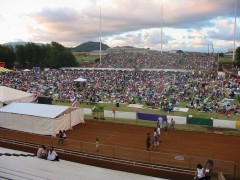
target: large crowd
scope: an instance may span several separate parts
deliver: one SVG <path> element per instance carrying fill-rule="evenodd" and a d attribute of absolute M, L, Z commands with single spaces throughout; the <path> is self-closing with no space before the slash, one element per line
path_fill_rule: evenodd
<path fill-rule="evenodd" d="M 173 65 L 179 60 L 174 60 L 175 55 L 163 55 L 173 61 L 161 60 L 157 63 L 157 56 L 150 56 L 143 60 L 140 58 L 136 59 L 137 63 L 129 62 L 124 66 L 124 61 L 120 59 L 110 61 L 111 57 L 117 57 L 117 55 L 110 55 L 100 64 L 103 66 L 107 64 L 112 67 L 131 67 L 135 64 L 140 65 L 134 70 L 118 70 L 80 69 L 75 70 L 67 69 L 54 69 L 46 71 L 34 72 L 25 72 L 21 70 L 17 70 L 0 74 L 0 85 L 10 87 L 39 95 L 52 96 L 53 99 L 61 101 L 69 101 L 75 96 L 79 102 L 95 103 L 100 102 L 139 103 L 144 103 L 148 106 L 157 106 L 167 111 L 172 109 L 171 107 L 177 105 L 180 101 L 188 100 L 191 102 L 188 106 L 192 108 L 197 108 L 200 110 L 211 110 L 215 109 L 217 104 L 225 98 L 234 98 L 238 91 L 240 85 L 236 79 L 230 78 L 218 77 L 213 69 L 217 67 L 211 56 L 208 62 L 205 55 L 192 55 L 197 58 L 191 60 L 185 55 L 184 61 L 192 61 L 188 63 L 177 64 L 178 67 L 190 68 L 194 71 L 164 71 L 164 68 L 171 68 L 178 69 Z M 149 68 L 157 68 L 161 66 L 163 68 L 158 71 L 146 71 L 139 69 L 140 67 Z M 237 112 L 239 109 L 239 105 L 230 104 L 226 104 L 225 109 L 234 108 Z M 79 77 L 86 78 L 85 82 L 79 82 L 73 81 Z M 208 69 L 208 71 L 199 71 L 199 69 Z M 154 59 L 155 65 L 150 60 L 152 57 Z M 118 55 L 119 58 L 125 55 Z"/>
<path fill-rule="evenodd" d="M 97 67 L 104 68 L 135 68 L 139 69 L 143 68 L 158 69 L 187 69 L 210 70 L 214 70 L 216 67 L 217 62 L 216 57 L 216 55 L 209 55 L 202 53 L 162 53 L 155 51 L 157 52 L 139 53 L 133 53 L 125 52 L 118 54 L 114 53 L 112 54 L 108 54 L 104 60 L 97 65 Z"/>

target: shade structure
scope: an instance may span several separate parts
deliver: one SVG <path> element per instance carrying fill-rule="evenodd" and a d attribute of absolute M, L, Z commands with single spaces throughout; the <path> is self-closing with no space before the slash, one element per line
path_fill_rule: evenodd
<path fill-rule="evenodd" d="M 50 135 L 54 136 L 58 134 L 59 130 L 67 130 L 80 123 L 84 123 L 84 113 L 82 108 L 74 108 L 66 106 L 48 105 L 44 104 L 30 103 L 12 103 L 8 105 L 0 108 L 0 127 L 20 131 L 36 134 L 46 135 Z"/>
<path fill-rule="evenodd" d="M 78 78 L 73 81 L 78 82 L 85 82 L 87 80 L 81 77 Z"/>
<path fill-rule="evenodd" d="M 0 72 L 7 72 L 12 71 L 6 68 L 0 67 Z"/>
<path fill-rule="evenodd" d="M 31 102 L 35 101 L 35 99 L 34 94 L 30 93 L 29 93 L 22 91 L 7 87 L 3 86 L 0 86 L 0 102 L 4 103 L 5 104 L 9 104 L 13 102 Z"/>

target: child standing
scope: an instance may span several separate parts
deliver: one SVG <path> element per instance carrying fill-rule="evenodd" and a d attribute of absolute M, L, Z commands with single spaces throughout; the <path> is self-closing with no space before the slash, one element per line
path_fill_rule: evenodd
<path fill-rule="evenodd" d="M 95 142 L 96 148 L 96 152 L 99 152 L 99 140 L 100 139 L 96 138 L 96 144 Z"/>

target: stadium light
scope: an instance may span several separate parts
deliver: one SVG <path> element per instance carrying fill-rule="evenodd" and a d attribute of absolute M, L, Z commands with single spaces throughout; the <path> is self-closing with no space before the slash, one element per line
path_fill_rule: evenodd
<path fill-rule="evenodd" d="M 236 0 L 235 1 L 235 5 L 234 3 L 235 7 L 234 6 L 235 10 L 235 15 L 234 28 L 234 33 L 233 37 L 234 45 L 233 52 L 232 61 L 236 60 L 235 59 L 235 50 L 236 46 L 235 48 L 236 44 Z"/>
<path fill-rule="evenodd" d="M 101 3 L 100 6 L 100 25 L 99 23 L 100 29 L 99 35 L 100 47 L 100 65 L 101 63 Z"/>
<path fill-rule="evenodd" d="M 163 30 L 162 26 L 163 16 L 163 6 L 162 8 L 163 4 L 162 6 L 162 0 L 161 1 L 161 55 L 162 53 L 162 48 L 163 34 Z"/>

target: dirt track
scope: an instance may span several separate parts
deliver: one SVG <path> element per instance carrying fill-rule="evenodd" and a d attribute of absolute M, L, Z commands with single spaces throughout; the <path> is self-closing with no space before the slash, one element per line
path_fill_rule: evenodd
<path fill-rule="evenodd" d="M 160 154 L 156 156 L 166 156 L 163 161 L 166 163 L 168 159 L 172 160 L 176 155 L 183 156 L 188 164 L 190 162 L 195 164 L 198 161 L 204 165 L 205 160 L 208 158 L 214 159 L 217 171 L 222 166 L 226 171 L 230 171 L 230 173 L 234 173 L 233 161 L 237 164 L 236 175 L 237 179 L 240 179 L 240 157 L 239 153 L 240 147 L 240 136 L 231 136 L 220 134 L 191 132 L 175 130 L 170 129 L 166 135 L 161 131 L 162 142 L 160 142 L 160 149 L 153 149 L 150 153 L 160 152 L 161 153 L 170 153 L 175 155 Z M 153 136 L 153 128 L 112 123 L 100 121 L 87 120 L 85 124 L 76 125 L 72 130 L 67 131 L 67 144 L 62 145 L 65 148 L 76 149 L 82 148 L 78 141 L 90 142 L 89 147 L 85 144 L 84 151 L 92 151 L 94 148 L 94 144 L 97 137 L 100 141 L 100 153 L 107 154 L 112 152 L 108 149 L 111 146 L 137 149 L 132 151 L 127 151 L 127 156 L 142 159 L 148 151 L 146 151 L 146 135 L 149 131 Z M 49 137 L 46 138 L 33 135 L 32 137 L 28 136 L 28 141 L 33 141 L 42 144 L 49 142 Z M 189 156 L 202 157 L 197 160 L 189 160 Z M 11 133 L 11 137 L 20 138 L 18 133 Z M 57 145 L 57 139 L 54 139 L 54 145 Z M 224 160 L 219 162 L 217 159 Z M 224 161 L 232 161 L 232 162 L 223 162 Z M 156 157 L 157 160 L 160 157 Z M 120 150 L 119 153 L 121 155 Z"/>

